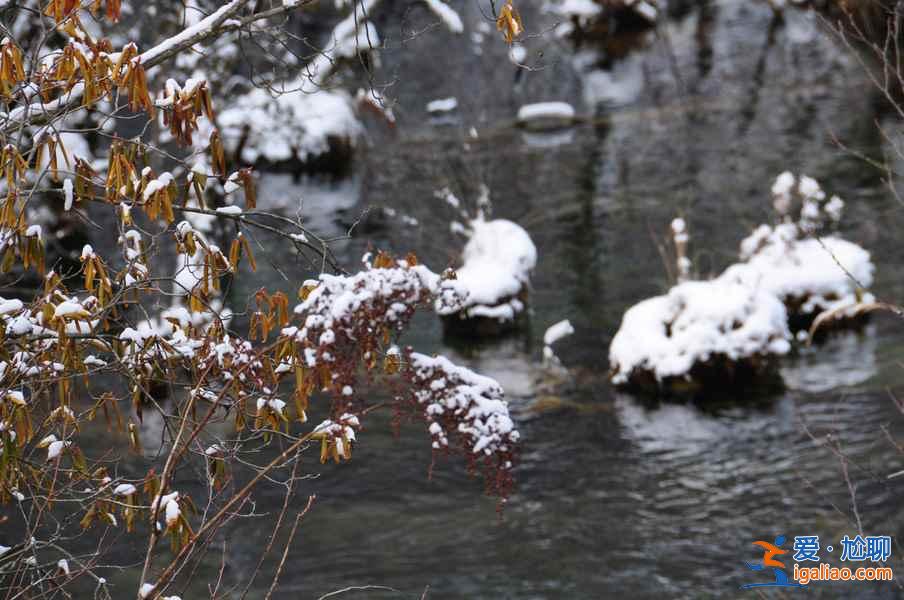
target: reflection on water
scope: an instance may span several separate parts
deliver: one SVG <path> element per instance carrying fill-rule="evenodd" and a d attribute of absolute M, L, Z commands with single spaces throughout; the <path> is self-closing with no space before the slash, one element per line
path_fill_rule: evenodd
<path fill-rule="evenodd" d="M 575 138 L 575 132 L 570 128 L 562 131 L 542 132 L 522 132 L 522 138 L 523 142 L 526 146 L 537 149 L 549 148 L 572 143 Z"/>
<path fill-rule="evenodd" d="M 804 346 L 800 348 L 797 356 L 790 357 L 782 366 L 781 373 L 788 388 L 814 393 L 827 392 L 831 390 L 854 386 L 867 382 L 878 373 L 876 327 L 870 324 L 863 332 L 842 332 L 831 336 L 823 343 L 812 346 Z"/>
<path fill-rule="evenodd" d="M 632 440 L 645 453 L 663 453 L 670 452 L 698 454 L 714 441 L 726 436 L 732 430 L 725 421 L 715 416 L 705 414 L 697 406 L 669 404 L 658 405 L 654 408 L 644 406 L 631 396 L 617 395 L 615 399 L 615 406 L 626 438 Z"/>
<path fill-rule="evenodd" d="M 345 229 L 339 225 L 339 217 L 358 203 L 360 183 L 356 177 L 334 181 L 325 181 L 305 177 L 299 180 L 288 174 L 264 173 L 258 185 L 258 209 L 300 218 L 305 227 L 321 236 L 326 237 L 344 233 Z"/>

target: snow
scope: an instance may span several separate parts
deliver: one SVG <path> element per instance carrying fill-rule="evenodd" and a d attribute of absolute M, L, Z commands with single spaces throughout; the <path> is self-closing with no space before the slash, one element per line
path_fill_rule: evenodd
<path fill-rule="evenodd" d="M 167 188 L 173 180 L 173 176 L 168 172 L 164 172 L 155 179 L 149 181 L 146 185 L 143 191 L 143 198 L 146 202 L 158 192 Z"/>
<path fill-rule="evenodd" d="M 241 188 L 241 185 L 239 181 L 239 172 L 233 172 L 227 179 L 223 187 L 225 195 L 231 194 Z"/>
<path fill-rule="evenodd" d="M 722 276 L 765 289 L 785 302 L 793 313 L 813 316 L 825 310 L 843 309 L 859 302 L 872 302 L 876 298 L 864 289 L 872 285 L 875 268 L 868 251 L 836 234 L 825 234 L 824 230 L 840 222 L 845 203 L 835 195 L 826 202 L 826 195 L 816 180 L 805 175 L 796 178 L 791 172 L 784 172 L 777 177 L 772 187 L 773 205 L 782 222 L 776 225 L 761 225 L 740 243 L 740 263 L 729 267 Z M 790 213 L 799 204 L 799 220 L 792 223 Z"/>
<path fill-rule="evenodd" d="M 331 140 L 340 139 L 353 145 L 363 130 L 354 112 L 352 98 L 342 90 L 327 89 L 328 79 L 340 58 L 353 58 L 366 49 L 378 47 L 381 42 L 375 27 L 366 20 L 380 0 L 363 0 L 354 10 L 334 27 L 322 50 L 300 70 L 298 77 L 275 86 L 276 90 L 283 89 L 287 92 L 271 96 L 265 89 L 255 88 L 233 99 L 230 105 L 220 112 L 218 119 L 225 145 L 234 152 L 248 127 L 248 137 L 241 151 L 242 161 L 253 164 L 262 158 L 271 162 L 281 162 L 297 157 L 300 161 L 329 152 Z"/>
<path fill-rule="evenodd" d="M 120 484 L 114 489 L 113 494 L 117 496 L 129 496 L 137 493 L 137 489 L 133 484 L 124 483 Z"/>
<path fill-rule="evenodd" d="M 67 178 L 63 181 L 64 203 L 64 210 L 68 211 L 72 208 L 74 197 L 73 187 L 73 183 L 71 178 Z"/>
<path fill-rule="evenodd" d="M 246 0 L 233 0 L 224 4 L 220 8 L 192 26 L 186 28 L 178 34 L 167 39 L 136 57 L 133 61 L 145 65 L 174 48 L 208 32 L 213 30 L 225 21 L 229 15 L 246 2 Z"/>
<path fill-rule="evenodd" d="M 342 91 L 322 90 L 308 94 L 299 91 L 272 96 L 265 90 L 256 88 L 245 94 L 237 97 L 218 117 L 225 145 L 233 153 L 247 130 L 247 138 L 241 152 L 242 160 L 252 164 L 261 159 L 273 162 L 287 161 L 296 156 L 301 161 L 330 151 L 330 138 L 346 139 L 353 143 L 363 130 L 354 113 L 350 96 Z M 291 90 L 293 84 L 289 83 L 285 87 Z"/>
<path fill-rule="evenodd" d="M 790 351 L 786 308 L 776 297 L 762 289 L 753 288 L 728 278 L 720 278 L 709 281 L 689 281 L 673 287 L 666 295 L 650 298 L 631 307 L 624 315 L 621 325 L 610 346 L 609 359 L 615 384 L 626 384 L 634 373 L 650 372 L 658 382 L 666 378 L 687 376 L 695 365 L 720 355 L 734 361 L 757 356 L 783 355 Z"/>
<path fill-rule="evenodd" d="M 437 446 L 446 448 L 452 435 L 464 437 L 470 453 L 488 455 L 510 452 L 520 436 L 510 416 L 507 402 L 503 399 L 504 393 L 502 387 L 494 379 L 477 374 L 467 368 L 458 366 L 442 356 L 432 357 L 412 352 L 410 359 L 415 375 L 415 382 L 420 384 L 414 393 L 415 398 L 424 408 L 429 424 L 428 428 Z"/>
<path fill-rule="evenodd" d="M 566 319 L 558 322 L 548 328 L 544 334 L 544 345 L 550 346 L 560 340 L 573 334 L 575 330 L 570 321 Z"/>
<path fill-rule="evenodd" d="M 7 300 L 0 297 L 0 315 L 7 315 L 21 311 L 25 307 L 22 301 L 17 299 L 13 299 Z"/>
<path fill-rule="evenodd" d="M 48 462 L 53 460 L 59 457 L 64 449 L 72 443 L 68 441 L 52 441 L 47 447 L 47 453 L 48 451 L 47 460 Z"/>
<path fill-rule="evenodd" d="M 10 336 L 21 336 L 33 332 L 36 326 L 26 315 L 20 315 L 7 322 L 6 334 Z"/>
<path fill-rule="evenodd" d="M 73 301 L 65 301 L 56 306 L 54 314 L 54 318 L 75 317 L 88 317 L 90 315 L 80 303 Z"/>
<path fill-rule="evenodd" d="M 360 422 L 357 416 L 349 413 L 344 413 L 337 421 L 329 420 L 325 420 L 315 427 L 312 433 L 322 436 L 336 444 L 337 453 L 344 458 L 348 458 L 349 455 L 345 447 L 346 442 L 350 445 L 356 441 L 356 434 L 355 429 L 360 427 Z"/>
<path fill-rule="evenodd" d="M 869 253 L 858 245 L 835 236 L 820 238 L 795 239 L 793 224 L 783 224 L 771 229 L 764 238 L 760 229 L 742 243 L 742 248 L 750 248 L 754 239 L 762 245 L 746 261 L 732 266 L 722 275 L 762 289 L 790 304 L 800 305 L 798 311 L 803 314 L 812 314 L 874 300 L 872 294 L 863 291 L 847 273 L 864 287 L 871 286 L 873 279 L 874 267 Z"/>
<path fill-rule="evenodd" d="M 652 23 L 656 22 L 658 15 L 658 10 L 655 5 L 645 0 L 625 0 L 625 4 L 632 7 L 636 13 Z"/>
<path fill-rule="evenodd" d="M 454 97 L 449 97 L 449 98 L 433 100 L 427 103 L 426 110 L 430 113 L 441 113 L 454 111 L 458 105 L 458 100 Z"/>
<path fill-rule="evenodd" d="M 509 50 L 509 58 L 512 63 L 518 65 L 522 65 L 527 58 L 528 52 L 526 47 L 519 43 L 514 43 Z M 477 137 L 475 135 L 471 137 Z"/>
<path fill-rule="evenodd" d="M 439 17 L 450 31 L 457 34 L 463 32 L 464 28 L 463 23 L 458 13 L 447 4 L 441 0 L 423 0 L 430 10 Z"/>
<path fill-rule="evenodd" d="M 731 266 L 715 280 L 683 282 L 672 288 L 668 294 L 643 301 L 626 311 L 621 327 L 612 342 L 609 356 L 615 384 L 626 384 L 635 374 L 650 373 L 659 381 L 671 377 L 687 377 L 695 365 L 704 363 L 714 356 L 722 356 L 732 361 L 788 353 L 790 346 L 788 315 L 814 317 L 824 311 L 836 311 L 840 317 L 853 315 L 853 306 L 862 302 L 873 302 L 875 297 L 864 289 L 872 284 L 875 267 L 867 250 L 826 230 L 840 222 L 844 202 L 835 195 L 829 199 L 815 179 L 786 172 L 778 176 L 772 186 L 773 205 L 781 221 L 775 225 L 761 225 L 740 243 L 740 262 Z M 671 226 L 677 243 L 686 244 L 687 227 L 683 220 L 676 219 Z M 799 209 L 799 219 L 792 222 L 793 209 Z"/>
<path fill-rule="evenodd" d="M 215 210 L 218 214 L 235 216 L 243 214 L 242 208 L 237 206 L 226 206 L 224 207 L 219 207 Z"/>
<path fill-rule="evenodd" d="M 574 109 L 570 104 L 563 102 L 544 102 L 525 105 L 518 110 L 517 120 L 521 125 L 544 126 L 553 126 L 569 125 L 574 121 L 575 115 Z"/>
<path fill-rule="evenodd" d="M 177 490 L 168 494 L 161 496 L 156 496 L 152 501 L 150 505 L 150 510 L 152 514 L 159 511 L 168 511 L 169 504 L 175 504 L 178 510 L 178 502 L 180 494 Z"/>
<path fill-rule="evenodd" d="M 688 241 L 687 226 L 685 220 L 682 218 L 674 218 L 670 225 L 670 228 L 673 234 L 676 243 L 685 243 Z"/>
<path fill-rule="evenodd" d="M 462 253 L 462 266 L 456 270 L 457 282 L 467 293 L 463 313 L 464 317 L 486 317 L 503 321 L 511 321 L 526 307 L 517 297 L 528 286 L 531 270 L 535 267 L 537 259 L 536 247 L 525 230 L 511 221 L 503 219 L 489 220 L 477 219 L 471 222 L 472 233 Z M 440 315 L 448 315 L 459 311 L 437 305 L 436 310 Z"/>
<path fill-rule="evenodd" d="M 577 18 L 579 22 L 585 25 L 597 18 L 602 13 L 603 7 L 592 0 L 564 0 L 563 2 L 554 7 L 555 12 L 561 16 Z"/>
<path fill-rule="evenodd" d="M 558 322 L 548 328 L 545 332 L 543 337 L 544 341 L 544 347 L 542 352 L 544 366 L 548 368 L 560 365 L 560 362 L 553 349 L 552 345 L 558 341 L 573 334 L 575 330 L 570 321 L 566 319 Z"/>
<path fill-rule="evenodd" d="M 173 500 L 165 504 L 165 519 L 167 526 L 171 526 L 177 523 L 181 515 L 181 511 L 177 501 Z"/>

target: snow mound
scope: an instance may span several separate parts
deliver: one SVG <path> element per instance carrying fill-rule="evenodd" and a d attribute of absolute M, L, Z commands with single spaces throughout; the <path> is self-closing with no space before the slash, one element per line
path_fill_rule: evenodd
<path fill-rule="evenodd" d="M 591 29 L 598 24 L 608 21 L 622 22 L 633 21 L 654 25 L 659 18 L 660 10 L 657 0 L 605 0 L 601 1 L 585 0 L 564 0 L 549 7 L 552 12 L 570 21 L 557 29 L 560 36 L 567 35 L 573 32 L 575 25 L 582 29 Z"/>
<path fill-rule="evenodd" d="M 761 225 L 740 243 L 740 257 L 743 262 L 729 268 L 722 276 L 760 288 L 776 296 L 786 304 L 792 319 L 806 325 L 804 321 L 828 310 L 837 310 L 840 316 L 848 316 L 844 309 L 860 302 L 874 302 L 874 297 L 865 290 L 872 284 L 875 267 L 868 252 L 859 246 L 827 231 L 841 221 L 844 202 L 835 195 L 829 199 L 816 180 L 805 175 L 797 176 L 785 171 L 777 177 L 772 187 L 773 205 L 782 222 L 774 226 Z M 798 221 L 792 221 L 790 214 L 799 210 Z"/>
<path fill-rule="evenodd" d="M 303 162 L 311 158 L 328 153 L 337 139 L 353 146 L 363 129 L 354 112 L 351 97 L 342 91 L 321 90 L 310 95 L 300 91 L 273 96 L 262 89 L 256 88 L 247 93 L 234 99 L 229 108 L 220 113 L 218 120 L 223 132 L 223 139 L 230 151 L 236 151 L 243 138 L 247 137 L 241 147 L 241 159 L 247 163 L 255 163 L 261 158 L 274 163 L 296 159 Z"/>
<path fill-rule="evenodd" d="M 586 25 L 599 17 L 603 11 L 602 5 L 597 3 L 592 0 L 565 0 L 560 4 L 556 5 L 553 9 L 556 14 L 565 17 L 572 17 L 577 19 L 582 25 Z"/>
<path fill-rule="evenodd" d="M 563 102 L 545 102 L 525 105 L 518 110 L 517 121 L 521 125 L 532 129 L 561 127 L 573 124 L 575 117 L 575 110 L 570 104 Z"/>
<path fill-rule="evenodd" d="M 757 287 L 781 299 L 793 313 L 814 316 L 823 311 L 844 308 L 860 302 L 874 302 L 873 295 L 862 290 L 872 284 L 875 269 L 868 251 L 853 243 L 835 236 L 821 238 L 796 239 L 796 227 L 792 224 L 782 224 L 773 228 L 763 225 L 742 243 L 742 248 L 757 243 L 757 250 L 744 262 L 729 267 L 722 276 Z"/>
<path fill-rule="evenodd" d="M 631 307 L 624 315 L 620 328 L 611 343 L 609 354 L 613 383 L 620 385 L 631 384 L 636 378 L 651 375 L 658 384 L 672 377 L 693 381 L 692 371 L 709 363 L 727 360 L 733 363 L 749 361 L 757 365 L 772 356 L 786 354 L 790 348 L 786 309 L 778 299 L 766 291 L 721 278 L 709 281 L 689 281 L 673 287 L 666 295 L 650 298 Z"/>
<path fill-rule="evenodd" d="M 448 98 L 433 100 L 427 103 L 426 109 L 429 113 L 434 114 L 445 113 L 454 111 L 458 106 L 458 100 L 454 97 L 448 97 Z"/>
<path fill-rule="evenodd" d="M 464 318 L 484 317 L 502 322 L 513 321 L 525 309 L 524 294 L 529 283 L 530 273 L 537 261 L 537 250 L 526 231 L 510 220 L 498 219 L 487 221 L 478 219 L 471 222 L 472 234 L 463 251 L 461 267 L 457 269 L 457 282 L 462 290 L 467 290 L 467 297 L 462 308 L 436 304 L 435 310 L 442 316 L 458 313 Z"/>

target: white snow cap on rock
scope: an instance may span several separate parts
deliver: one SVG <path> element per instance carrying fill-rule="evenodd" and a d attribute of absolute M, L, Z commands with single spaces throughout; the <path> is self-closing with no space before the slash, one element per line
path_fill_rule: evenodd
<path fill-rule="evenodd" d="M 503 219 L 489 220 L 478 219 L 471 222 L 472 234 L 463 251 L 461 267 L 456 270 L 458 285 L 468 293 L 464 306 L 465 317 L 486 317 L 510 322 L 525 308 L 523 302 L 516 297 L 529 283 L 530 272 L 536 266 L 537 250 L 526 231 L 514 222 Z M 439 314 L 451 314 L 456 311 L 436 307 Z"/>
<path fill-rule="evenodd" d="M 454 111 L 458 106 L 458 100 L 454 97 L 450 97 L 446 98 L 433 100 L 427 103 L 426 110 L 430 113 L 444 113 Z"/>
<path fill-rule="evenodd" d="M 544 336 L 543 361 L 548 366 L 559 363 L 552 346 L 558 341 L 573 334 L 575 330 L 569 320 L 565 319 L 554 324 L 545 331 Z"/>
<path fill-rule="evenodd" d="M 573 334 L 575 330 L 569 320 L 565 319 L 554 324 L 547 329 L 544 334 L 544 345 L 549 346 L 564 338 Z"/>
<path fill-rule="evenodd" d="M 543 102 L 525 105 L 519 109 L 517 117 L 518 123 L 524 126 L 540 128 L 572 125 L 575 117 L 575 110 L 571 105 L 565 102 Z"/>
<path fill-rule="evenodd" d="M 610 346 L 609 358 L 615 384 L 626 384 L 634 371 L 648 371 L 657 379 L 686 376 L 696 363 L 706 361 L 714 355 L 723 355 L 732 361 L 760 355 L 782 355 L 790 350 L 790 335 L 787 325 L 787 314 L 784 306 L 773 294 L 728 279 L 720 278 L 709 281 L 689 281 L 673 287 L 666 295 L 650 298 L 631 307 L 624 315 L 621 325 Z"/>
<path fill-rule="evenodd" d="M 329 138 L 336 137 L 354 143 L 362 129 L 353 109 L 351 97 L 342 91 L 322 90 L 312 94 L 298 92 L 281 94 L 274 98 L 266 90 L 255 88 L 246 94 L 235 98 L 227 109 L 221 111 L 218 119 L 223 132 L 224 141 L 230 149 L 234 149 L 245 134 L 246 128 L 248 137 L 242 149 L 242 160 L 254 164 L 260 157 L 272 162 L 288 161 L 296 155 L 301 160 L 325 153 L 330 149 Z"/>
<path fill-rule="evenodd" d="M 795 224 L 782 224 L 773 228 L 764 224 L 742 242 L 742 257 L 746 255 L 747 261 L 731 266 L 721 277 L 740 281 L 768 292 L 784 301 L 802 301 L 800 312 L 807 314 L 840 308 L 862 302 L 874 302 L 873 295 L 860 289 L 851 276 L 864 287 L 871 286 L 875 269 L 868 251 L 853 243 L 836 236 L 797 239 Z"/>
<path fill-rule="evenodd" d="M 783 172 L 775 179 L 772 190 L 774 208 L 783 221 L 776 226 L 761 225 L 740 243 L 740 263 L 732 266 L 721 276 L 764 289 L 792 307 L 795 312 L 808 315 L 827 310 L 841 309 L 858 303 L 875 301 L 873 295 L 864 290 L 872 284 L 875 268 L 869 253 L 865 249 L 834 234 L 827 234 L 823 231 L 841 220 L 844 202 L 835 195 L 829 199 L 816 180 L 805 175 L 798 177 L 789 172 Z M 800 210 L 798 221 L 792 222 L 791 210 L 799 204 Z"/>
<path fill-rule="evenodd" d="M 575 18 L 583 25 L 590 23 L 599 17 L 603 10 L 602 5 L 597 3 L 592 0 L 564 0 L 560 4 L 556 5 L 553 9 L 555 13 L 564 17 Z"/>

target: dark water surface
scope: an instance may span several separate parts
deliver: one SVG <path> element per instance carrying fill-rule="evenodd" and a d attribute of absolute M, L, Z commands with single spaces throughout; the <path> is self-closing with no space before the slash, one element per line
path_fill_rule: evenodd
<path fill-rule="evenodd" d="M 477 3 L 460 3 L 467 31 L 458 38 L 438 29 L 410 39 L 409 33 L 432 20 L 420 6 L 385 18 L 381 31 L 393 47 L 382 54 L 381 78 L 395 81 L 386 94 L 399 100 L 395 130 L 371 122 L 368 146 L 351 179 L 336 183 L 299 182 L 275 174 L 261 182 L 261 205 L 312 215 L 312 224 L 337 235 L 360 210 L 375 207 L 351 241 L 336 246 L 350 266 L 370 244 L 400 252 L 412 250 L 435 270 L 452 263 L 462 243 L 447 228 L 454 214 L 432 194 L 444 185 L 471 199 L 481 181 L 491 188 L 494 214 L 522 223 L 537 244 L 540 258 L 533 280 L 531 329 L 523 335 L 475 346 L 445 343 L 437 319 L 422 315 L 405 341 L 423 352 L 441 352 L 503 382 L 524 441 L 516 491 L 502 515 L 456 461 L 440 464 L 428 481 L 429 441 L 418 427 L 396 439 L 381 416 L 360 434 L 355 459 L 345 466 L 310 466 L 320 477 L 303 483 L 298 493 L 319 495 L 282 576 L 278 598 L 313 598 L 346 586 L 385 585 L 403 592 L 351 591 L 344 598 L 419 598 L 428 585 L 430 598 L 647 598 L 765 597 L 737 589 L 743 583 L 765 579 L 742 565 L 759 558 L 752 540 L 818 534 L 825 545 L 858 532 L 839 458 L 820 443 L 830 433 L 850 459 L 849 468 L 864 533 L 904 536 L 903 479 L 885 479 L 904 467 L 904 457 L 888 439 L 904 440 L 904 419 L 889 395 L 904 392 L 904 324 L 879 316 L 863 332 L 842 335 L 784 361 L 785 392 L 738 403 L 739 390 L 721 390 L 719 407 L 651 406 L 606 384 L 607 347 L 627 306 L 666 289 L 665 270 L 654 243 L 675 215 L 688 219 L 695 265 L 703 274 L 720 271 L 735 258 L 738 242 L 753 226 L 769 218 L 768 190 L 775 175 L 786 169 L 811 175 L 848 202 L 843 234 L 872 251 L 877 265 L 876 294 L 891 301 L 904 299 L 902 206 L 888 192 L 879 173 L 837 147 L 832 138 L 876 156 L 885 149 L 875 121 L 896 125 L 884 114 L 857 61 L 828 37 L 812 13 L 792 13 L 777 27 L 766 4 L 729 0 L 695 3 L 622 59 L 610 61 L 588 44 L 578 50 L 548 34 L 528 39 L 529 63 L 538 67 L 517 79 L 500 40 L 490 33 L 480 44 L 473 34 L 482 17 Z M 566 132 L 529 135 L 511 126 L 518 105 L 545 100 L 567 100 L 592 121 Z M 270 534 L 269 521 L 250 519 L 232 527 L 227 539 L 227 578 L 240 580 L 252 570 Z M 774 597 L 904 597 L 898 584 L 819 584 Z M 566 317 L 578 331 L 556 347 L 570 373 L 556 377 L 543 370 L 540 358 L 543 330 Z M 445 123 L 430 122 L 424 107 L 427 100 L 457 96 L 460 111 Z M 528 29 L 541 33 L 556 20 L 522 1 Z M 258 512 L 277 512 L 283 496 L 273 487 L 256 495 Z M 418 227 L 378 215 L 381 206 L 418 220 Z M 292 278 L 305 275 L 275 252 L 273 256 Z M 248 597 L 263 597 L 270 579 L 263 574 Z M 904 547 L 894 546 L 892 566 L 903 568 Z M 296 288 L 274 275 L 268 287 Z"/>

